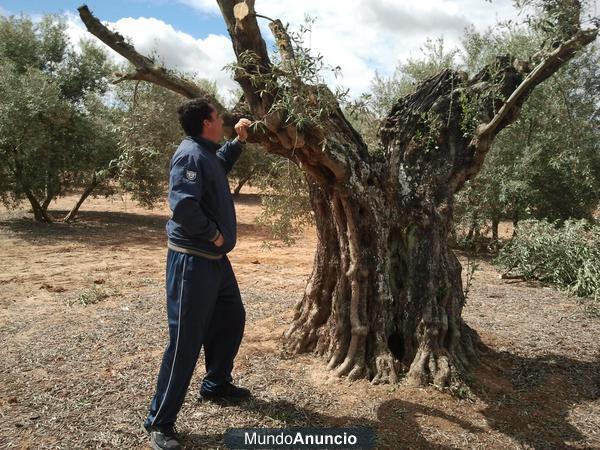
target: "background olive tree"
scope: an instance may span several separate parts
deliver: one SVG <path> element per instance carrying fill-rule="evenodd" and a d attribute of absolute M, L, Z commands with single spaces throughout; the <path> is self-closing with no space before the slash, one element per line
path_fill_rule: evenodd
<path fill-rule="evenodd" d="M 599 204 L 600 180 L 600 118 L 598 112 L 600 101 L 600 53 L 597 45 L 591 45 L 569 65 L 561 69 L 546 83 L 534 92 L 522 109 L 520 118 L 510 127 L 500 133 L 488 156 L 487 164 L 476 178 L 470 181 L 457 198 L 458 222 L 468 241 L 484 226 L 491 226 L 492 238 L 498 240 L 498 226 L 501 220 L 511 220 L 515 228 L 521 219 L 532 218 L 564 221 L 568 219 L 591 219 Z M 465 64 L 468 69 L 477 70 L 489 63 L 494 54 L 503 53 L 520 57 L 541 47 L 544 35 L 538 30 L 512 26 L 498 33 L 478 33 L 470 30 L 464 37 Z"/>
<path fill-rule="evenodd" d="M 66 34 L 64 22 L 55 16 L 47 16 L 35 23 L 25 16 L 17 17 L 0 17 L 0 196 L 5 205 L 13 205 L 26 198 L 30 203 L 36 220 L 48 222 L 53 220 L 47 209 L 52 200 L 74 188 L 95 186 L 100 175 L 99 168 L 107 166 L 109 161 L 114 158 L 115 142 L 107 107 L 100 99 L 107 89 L 106 78 L 110 71 L 110 65 L 104 52 L 90 42 L 82 42 L 79 51 L 75 51 Z M 78 205 L 66 218 L 72 218 Z"/>

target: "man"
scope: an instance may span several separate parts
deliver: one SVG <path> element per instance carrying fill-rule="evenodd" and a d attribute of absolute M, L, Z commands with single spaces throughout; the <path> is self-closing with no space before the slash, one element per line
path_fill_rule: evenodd
<path fill-rule="evenodd" d="M 182 405 L 202 346 L 205 353 L 206 375 L 201 385 L 199 398 L 241 400 L 250 396 L 249 390 L 232 385 L 231 371 L 244 331 L 245 313 L 236 279 L 226 254 L 234 248 L 236 241 L 236 218 L 233 200 L 230 193 L 227 175 L 239 157 L 248 134 L 249 119 L 241 119 L 235 126 L 237 138 L 221 147 L 216 143 L 223 139 L 223 121 L 212 104 L 202 99 L 194 99 L 183 104 L 178 110 L 180 124 L 187 135 L 171 159 L 168 201 L 173 214 L 167 224 L 168 246 L 166 274 L 167 308 L 170 341 L 164 353 L 156 389 L 144 427 L 151 434 L 151 444 L 154 449 L 180 449 L 174 426 L 177 415 Z"/>

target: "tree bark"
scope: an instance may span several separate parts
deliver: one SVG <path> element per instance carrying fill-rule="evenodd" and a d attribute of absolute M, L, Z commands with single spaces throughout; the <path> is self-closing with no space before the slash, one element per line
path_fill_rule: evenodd
<path fill-rule="evenodd" d="M 493 216 L 491 221 L 492 223 L 491 230 L 492 228 L 492 238 L 495 242 L 499 239 L 499 229 L 500 217 L 498 216 Z"/>
<path fill-rule="evenodd" d="M 519 220 L 520 222 L 519 206 L 520 205 L 516 204 L 513 210 L 512 225 L 513 223 L 513 237 L 517 236 L 517 231 Z"/>
<path fill-rule="evenodd" d="M 259 81 L 262 75 L 271 74 L 272 66 L 258 26 L 253 0 L 245 0 L 244 15 L 233 13 L 238 0 L 217 0 L 242 69 L 234 74 L 243 91 L 246 105 L 238 105 L 235 109 L 264 122 L 267 129 L 250 137 L 269 152 L 291 159 L 307 174 L 318 239 L 313 270 L 301 300 L 295 305 L 294 319 L 284 337 L 286 345 L 295 352 L 313 351 L 327 358 L 329 367 L 335 374 L 353 379 L 365 377 L 376 383 L 406 379 L 410 384 L 423 385 L 431 383 L 441 386 L 460 380 L 478 360 L 479 337 L 460 317 L 464 303 L 460 264 L 448 245 L 448 236 L 453 226 L 454 194 L 471 178 L 478 173 L 496 134 L 516 119 L 520 108 L 534 87 L 553 74 L 583 46 L 595 40 L 597 30 L 577 31 L 554 49 L 532 70 L 505 56 L 470 79 L 465 74 L 446 70 L 419 85 L 415 93 L 397 101 L 381 128 L 383 155 L 370 155 L 363 140 L 338 108 L 330 108 L 319 124 L 309 124 L 300 130 L 286 121 L 286 112 L 272 109 L 280 92 Z M 274 29 L 284 64 L 294 57 L 282 26 Z M 135 63 L 139 73 L 153 67 L 131 48 L 120 53 Z M 113 47 L 121 48 L 106 29 L 95 34 Z M 251 63 L 243 59 L 250 51 L 255 56 Z M 167 87 L 173 80 L 158 83 Z"/>
<path fill-rule="evenodd" d="M 25 193 L 27 198 L 31 205 L 34 216 L 35 221 L 45 223 L 52 223 L 53 221 L 52 217 L 48 214 L 47 210 L 43 208 L 33 194 L 26 188 Z"/>
<path fill-rule="evenodd" d="M 234 189 L 233 193 L 234 197 L 239 195 L 242 188 L 252 177 L 254 175 L 254 171 L 251 172 L 251 173 L 244 177 L 238 180 L 238 182 L 235 188 Z"/>
<path fill-rule="evenodd" d="M 31 206 L 35 221 L 45 223 L 52 223 L 52 218 L 42 206 L 36 198 L 27 182 L 25 180 L 23 174 L 23 169 L 22 164 L 17 155 L 16 147 L 13 151 L 15 157 L 14 176 L 21 190 L 25 195 Z"/>
<path fill-rule="evenodd" d="M 66 216 L 63 219 L 64 222 L 69 223 L 73 221 L 76 217 L 78 213 L 80 208 L 85 201 L 94 190 L 99 184 L 96 175 L 94 174 L 90 183 L 86 188 L 76 203 Z"/>
<path fill-rule="evenodd" d="M 449 210 L 421 209 L 419 221 L 409 218 L 403 220 L 398 210 L 387 207 L 398 193 L 379 183 L 372 186 L 367 195 L 355 195 L 360 186 L 347 190 L 325 190 L 316 186 L 311 187 L 311 198 L 317 221 L 318 244 L 312 273 L 302 299 L 296 306 L 293 322 L 285 337 L 290 350 L 297 352 L 313 351 L 328 358 L 328 367 L 340 376 L 347 375 L 349 379 L 366 377 L 375 383 L 396 382 L 405 377 L 412 384 L 420 385 L 432 382 L 441 386 L 446 385 L 477 361 L 477 335 L 461 320 L 463 301 L 460 264 L 447 245 Z"/>

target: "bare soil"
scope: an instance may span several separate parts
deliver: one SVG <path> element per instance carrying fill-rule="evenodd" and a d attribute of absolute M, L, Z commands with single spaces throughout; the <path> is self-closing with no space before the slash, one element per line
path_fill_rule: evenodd
<path fill-rule="evenodd" d="M 311 268 L 316 239 L 313 229 L 304 229 L 295 245 L 289 248 L 269 239 L 268 231 L 253 223 L 260 210 L 260 198 L 254 194 L 243 195 L 236 201 L 239 224 L 239 244 L 230 255 L 247 310 L 246 332 L 235 367 L 236 382 L 253 390 L 254 399 L 240 406 L 223 406 L 196 402 L 196 394 L 203 372 L 202 355 L 178 423 L 186 449 L 223 448 L 223 433 L 228 427 L 372 426 L 376 432 L 378 449 L 416 448 L 425 449 L 600 448 L 600 319 L 586 313 L 577 301 L 548 286 L 515 280 L 502 280 L 486 258 L 470 256 L 478 265 L 463 316 L 479 332 L 488 349 L 468 386 L 446 391 L 397 385 L 373 386 L 366 381 L 352 382 L 331 378 L 322 359 L 310 355 L 292 356 L 283 351 L 280 338 L 290 320 L 292 306 L 300 299 Z M 167 340 L 164 283 L 166 209 L 144 210 L 125 198 L 88 200 L 76 224 L 35 225 L 28 210 L 0 211 L 0 340 L 3 346 L 0 361 L 0 447 L 25 449 L 146 448 L 147 438 L 141 428 L 153 390 L 162 352 Z M 66 211 L 76 199 L 70 196 L 53 204 L 53 211 Z M 464 268 L 468 255 L 459 255 Z"/>

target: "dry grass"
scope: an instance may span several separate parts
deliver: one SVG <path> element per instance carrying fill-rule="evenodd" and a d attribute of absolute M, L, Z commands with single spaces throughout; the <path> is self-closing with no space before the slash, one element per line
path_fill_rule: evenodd
<path fill-rule="evenodd" d="M 599 320 L 584 313 L 576 301 L 540 284 L 500 280 L 496 271 L 482 258 L 471 288 L 465 318 L 480 333 L 489 350 L 463 398 L 430 389 L 416 389 L 403 386 L 372 386 L 363 380 L 355 383 L 330 378 L 320 358 L 287 355 L 281 348 L 280 337 L 290 319 L 290 309 L 300 297 L 311 267 L 315 238 L 313 230 L 306 230 L 292 249 L 276 245 L 268 252 L 261 243 L 269 236 L 252 222 L 259 208 L 256 196 L 242 196 L 237 205 L 240 227 L 240 243 L 231 255 L 248 313 L 246 333 L 235 368 L 236 381 L 252 389 L 255 399 L 243 405 L 228 407 L 196 402 L 194 395 L 204 371 L 200 362 L 178 424 L 188 449 L 222 448 L 222 433 L 229 427 L 256 427 L 369 425 L 376 429 L 379 448 L 500 448 L 600 448 L 600 371 L 598 338 Z M 72 226 L 32 224 L 26 211 L 0 213 L 1 272 L 0 277 L 0 339 L 4 345 L 0 368 L 0 448 L 145 448 L 147 438 L 140 427 L 150 399 L 167 334 L 164 307 L 164 210 L 145 211 L 122 201 L 91 200 L 79 221 Z M 65 210 L 72 198 L 55 206 Z"/>

